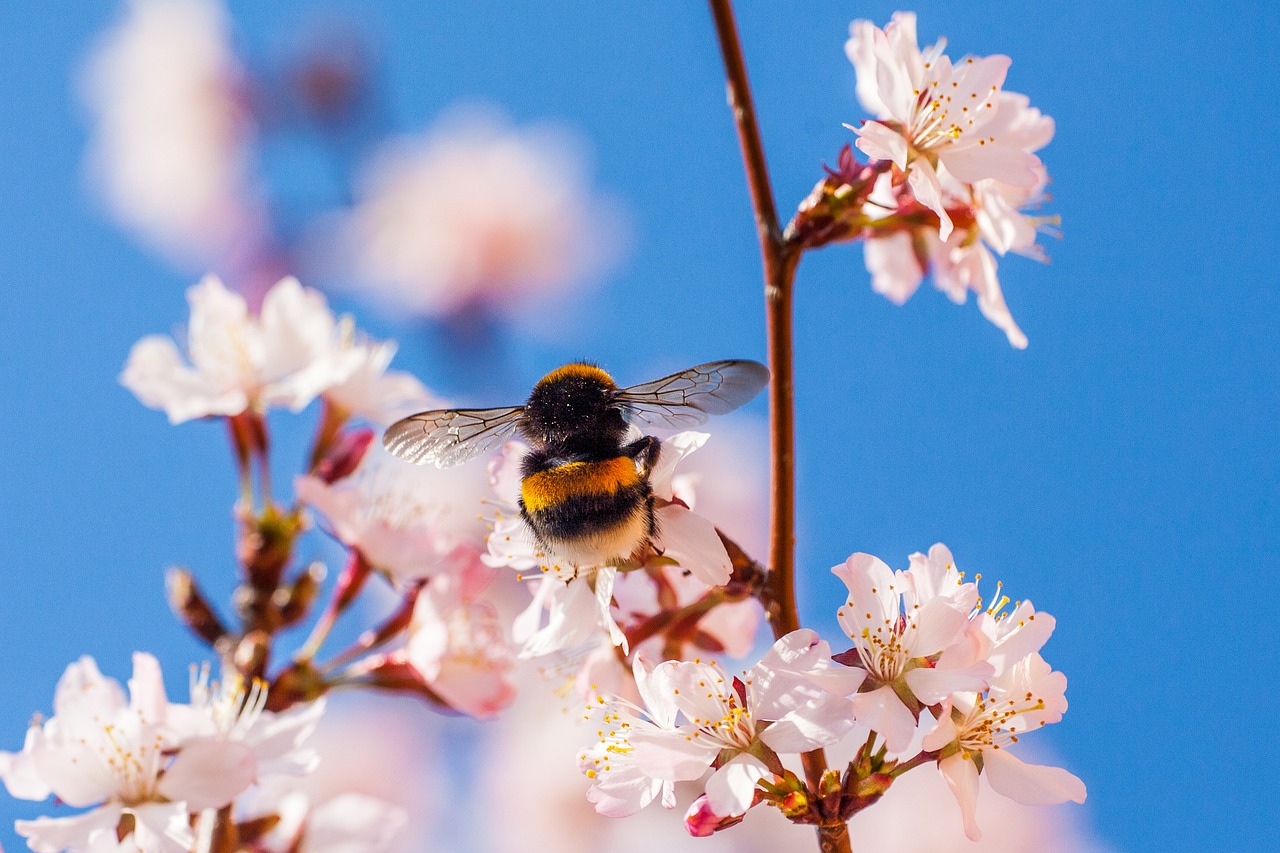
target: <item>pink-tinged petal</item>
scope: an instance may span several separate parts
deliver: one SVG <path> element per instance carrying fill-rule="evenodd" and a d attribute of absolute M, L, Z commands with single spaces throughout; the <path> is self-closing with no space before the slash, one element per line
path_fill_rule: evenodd
<path fill-rule="evenodd" d="M 842 564 L 832 568 L 832 572 L 845 583 L 849 591 L 849 602 L 838 611 L 838 620 L 848 636 L 855 639 L 861 636 L 863 626 L 894 624 L 900 615 L 900 587 L 893 571 L 877 557 L 863 553 L 854 553 Z"/>
<path fill-rule="evenodd" d="M 1011 345 L 1019 349 L 1025 349 L 1028 344 L 1028 339 L 1015 322 L 1005 302 L 996 274 L 996 262 L 994 256 L 981 245 L 971 254 L 971 285 L 978 294 L 978 305 L 984 316 L 1005 333 Z"/>
<path fill-rule="evenodd" d="M 891 687 L 884 686 L 872 691 L 856 694 L 852 699 L 854 715 L 857 722 L 877 732 L 883 738 L 890 752 L 901 752 L 907 749 L 916 731 L 917 721 Z"/>
<path fill-rule="evenodd" d="M 520 468 L 524 457 L 530 449 L 520 441 L 508 441 L 503 444 L 499 453 L 491 458 L 487 465 L 487 473 L 490 487 L 502 502 L 510 506 L 516 506 L 521 494 L 521 475 Z"/>
<path fill-rule="evenodd" d="M 864 670 L 842 666 L 831 661 L 829 645 L 810 629 L 799 629 L 779 639 L 751 671 L 749 680 L 754 714 L 763 719 L 775 720 L 806 703 L 822 696 L 810 688 L 815 688 L 838 697 L 845 697 L 853 693 L 867 677 Z"/>
<path fill-rule="evenodd" d="M 634 680 L 645 709 L 653 722 L 659 727 L 665 729 L 674 728 L 679 709 L 673 700 L 674 688 L 670 679 L 671 667 L 659 667 L 650 669 L 637 653 L 633 666 Z"/>
<path fill-rule="evenodd" d="M 1025 253 L 1035 253 L 1040 249 L 1036 244 L 1038 234 L 1036 222 L 1016 209 L 1024 200 L 1008 198 L 999 190 L 1007 185 L 987 183 L 977 194 L 976 216 L 981 235 L 998 254 L 1003 255 L 1010 251 Z"/>
<path fill-rule="evenodd" d="M 98 750 L 103 741 L 101 731 L 82 728 L 70 728 L 64 732 L 57 732 L 64 737 L 40 736 L 31 753 L 31 759 L 40 777 L 56 797 L 68 805 L 79 808 L 97 804 L 114 797 L 119 782 Z M 49 736 L 63 719 L 57 717 L 45 724 L 45 734 Z"/>
<path fill-rule="evenodd" d="M 732 572 L 732 564 L 724 545 L 712 523 L 679 505 L 673 504 L 660 509 L 656 512 L 664 554 L 676 560 L 682 568 L 689 570 L 698 579 L 711 586 L 717 586 L 728 582 Z"/>
<path fill-rule="evenodd" d="M 887 118 L 889 114 L 888 109 L 880 95 L 876 74 L 878 60 L 875 53 L 875 41 L 878 28 L 872 22 L 865 20 L 855 20 L 850 25 L 850 37 L 845 45 L 845 52 L 856 71 L 856 94 L 859 101 L 868 114 L 878 118 Z"/>
<path fill-rule="evenodd" d="M 672 481 L 675 468 L 680 461 L 703 446 L 710 437 L 708 433 L 693 431 L 682 431 L 662 441 L 659 458 L 650 475 L 650 483 L 655 495 L 667 500 L 671 499 L 673 495 Z"/>
<path fill-rule="evenodd" d="M 925 704 L 931 705 L 939 703 L 957 692 L 972 692 L 985 690 L 992 670 L 989 665 L 981 664 L 971 669 L 959 670 L 951 670 L 939 668 L 920 668 L 909 671 L 905 676 L 905 680 L 915 696 Z"/>
<path fill-rule="evenodd" d="M 632 758 L 636 767 L 647 776 L 672 782 L 693 780 L 701 777 L 720 753 L 720 745 L 705 737 L 695 738 L 683 728 L 667 731 L 654 728 L 637 728 L 630 732 L 628 738 L 633 747 Z"/>
<path fill-rule="evenodd" d="M 730 602 L 717 606 L 699 620 L 698 625 L 699 630 L 719 642 L 727 656 L 735 658 L 747 657 L 754 646 L 763 612 L 758 602 L 753 599 L 736 602 Z"/>
<path fill-rule="evenodd" d="M 553 600 L 556 586 L 563 587 L 563 583 L 549 576 L 543 576 L 537 583 L 530 602 L 527 607 L 512 619 L 512 638 L 516 643 L 525 644 L 536 635 L 541 628 L 544 612 Z"/>
<path fill-rule="evenodd" d="M 944 705 L 942 714 L 935 722 L 933 728 L 926 733 L 922 742 L 922 747 L 925 751 L 934 752 L 939 751 L 948 745 L 955 742 L 959 736 L 959 731 L 950 714 L 950 703 Z"/>
<path fill-rule="evenodd" d="M 1039 157 L 1032 153 L 1001 144 L 998 138 L 994 141 L 984 140 L 984 144 L 973 144 L 958 148 L 949 147 L 939 152 L 939 162 L 949 175 L 962 183 L 971 184 L 990 179 L 999 181 L 1019 187 L 1030 187 L 1036 184 L 1043 167 Z"/>
<path fill-rule="evenodd" d="M 1087 793 L 1085 785 L 1079 778 L 1062 768 L 1025 763 L 1004 749 L 989 749 L 983 751 L 984 771 L 993 790 L 1020 803 L 1031 805 L 1050 805 L 1070 801 L 1085 803 Z"/>
<path fill-rule="evenodd" d="M 188 288 L 186 294 L 190 309 L 188 328 L 188 349 L 193 364 L 199 372 L 225 380 L 248 378 L 241 371 L 251 374 L 260 367 L 263 355 L 261 333 L 250 319 L 247 305 L 243 297 L 227 289 L 216 275 L 207 275 L 196 285 Z"/>
<path fill-rule="evenodd" d="M 925 269 L 915 251 L 913 239 L 909 233 L 897 232 L 886 236 L 867 240 L 863 247 L 865 267 L 872 278 L 873 290 L 899 305 L 904 304 L 917 290 L 925 275 Z"/>
<path fill-rule="evenodd" d="M 163 795 L 174 801 L 184 801 L 192 811 L 221 807 L 229 803 L 255 780 L 257 762 L 251 749 L 244 743 L 217 738 L 199 738 L 184 744 L 173 762 L 159 779 L 158 789 Z"/>
<path fill-rule="evenodd" d="M 733 816 L 744 814 L 752 804 L 757 781 L 770 775 L 768 770 L 758 758 L 743 752 L 715 771 L 706 783 L 707 804 L 716 815 Z"/>
<path fill-rule="evenodd" d="M 131 708 L 138 712 L 145 723 L 154 725 L 164 722 L 168 708 L 168 702 L 163 681 L 163 677 L 159 663 L 154 656 L 143 652 L 135 652 L 133 656 L 133 676 L 128 682 Z"/>
<path fill-rule="evenodd" d="M 942 187 L 938 176 L 930 162 L 921 155 L 912 161 L 908 174 L 908 183 L 918 201 L 939 216 L 940 223 L 938 238 L 945 242 L 954 229 L 953 223 L 946 211 L 942 193 Z"/>
<path fill-rule="evenodd" d="M 298 412 L 325 389 L 346 379 L 358 364 L 358 359 L 335 359 L 337 324 L 322 294 L 302 286 L 295 278 L 288 277 L 275 284 L 264 298 L 260 314 L 263 339 L 265 344 L 262 372 L 266 385 L 264 392 L 267 402 L 281 404 Z"/>
<path fill-rule="evenodd" d="M 981 833 L 976 821 L 976 811 L 978 788 L 978 770 L 973 762 L 964 758 L 962 754 L 958 753 L 938 762 L 939 769 L 958 802 L 964 823 L 966 836 L 972 841 L 980 841 Z"/>
<path fill-rule="evenodd" d="M 592 803 L 597 813 L 607 817 L 626 817 L 634 814 L 654 800 L 668 784 L 645 775 L 634 765 L 621 763 L 617 756 L 608 753 L 608 745 L 602 743 L 578 755 L 578 770 L 593 780 L 586 797 Z"/>
<path fill-rule="evenodd" d="M 859 137 L 855 144 L 858 148 L 871 159 L 892 161 L 900 168 L 905 169 L 907 164 L 908 144 L 906 138 L 899 132 L 877 121 L 869 120 L 854 130 Z"/>
<path fill-rule="evenodd" d="M 521 634 L 530 627 L 540 624 L 542 601 L 549 607 L 546 624 L 529 634 L 523 642 L 519 657 L 523 659 L 540 656 L 586 643 L 594 637 L 600 626 L 600 607 L 593 591 L 584 580 L 576 580 L 567 584 L 552 577 L 544 577 L 542 600 L 535 594 L 535 600 L 518 619 Z M 520 641 L 513 625 L 513 638 Z"/>
<path fill-rule="evenodd" d="M 958 144 L 967 144 L 974 136 L 986 133 L 986 128 L 996 117 L 999 91 L 1003 84 L 1012 61 L 1009 57 L 1002 55 L 994 55 L 986 57 L 968 57 L 953 66 L 950 84 L 943 93 L 947 101 L 946 124 L 953 124 L 959 131 Z M 949 146 L 940 151 L 951 150 Z"/>
<path fill-rule="evenodd" d="M 628 645 L 626 636 L 612 616 L 612 593 L 617 575 L 617 569 L 610 567 L 604 567 L 597 570 L 594 575 L 594 586 L 593 590 L 599 613 L 599 622 L 605 626 L 614 645 L 619 646 L 625 655 L 628 651 Z"/>
<path fill-rule="evenodd" d="M 1056 619 L 1046 612 L 1036 612 L 1030 601 L 1024 601 L 996 627 L 995 620 L 988 616 L 981 624 L 994 642 L 989 658 L 997 673 L 1003 672 L 1028 656 L 1039 652 L 1056 627 Z"/>
<path fill-rule="evenodd" d="M 785 715 L 767 727 L 759 739 L 778 753 L 801 753 L 836 743 L 851 731 L 854 725 L 854 720 L 848 700 L 830 694 L 826 694 Z"/>
<path fill-rule="evenodd" d="M 242 389 L 235 387 L 223 387 L 212 381 L 209 376 L 186 365 L 174 342 L 168 337 L 153 335 L 142 338 L 132 347 L 119 381 L 147 407 L 165 411 L 172 425 L 196 418 L 214 415 L 233 415 L 244 411 L 249 401 Z"/>
<path fill-rule="evenodd" d="M 998 138 L 1002 144 L 1032 152 L 1036 151 L 1048 144 L 1055 132 L 1055 124 L 1053 119 L 1042 114 L 1040 110 L 1030 106 L 1030 99 L 1024 94 L 1007 91 L 1000 91 L 995 115 L 984 128 L 984 133 Z"/>
<path fill-rule="evenodd" d="M 445 673 L 445 677 L 432 683 L 432 688 L 454 709 L 477 719 L 489 719 L 510 705 L 516 695 L 516 689 L 507 672 L 491 670 L 456 672 L 452 665 Z"/>
<path fill-rule="evenodd" d="M 918 629 L 910 650 L 913 656 L 926 657 L 941 651 L 959 641 L 963 636 L 968 625 L 967 611 L 960 609 L 950 598 L 938 597 L 923 603 L 914 616 Z"/>
<path fill-rule="evenodd" d="M 41 776 L 35 763 L 32 759 L 32 754 L 41 738 L 41 728 L 34 725 L 28 727 L 25 737 L 23 751 L 15 753 L 0 753 L 0 774 L 10 795 L 16 798 L 36 801 L 43 800 L 50 796 L 51 791 L 48 785 Z"/>
<path fill-rule="evenodd" d="M 14 823 L 17 833 L 27 839 L 28 845 L 35 853 L 59 853 L 66 850 L 74 850 L 86 848 L 95 836 L 108 831 L 113 833 L 121 817 L 121 807 L 114 802 L 77 816 L 62 818 L 41 817 L 33 820 L 19 820 Z"/>
<path fill-rule="evenodd" d="M 358 793 L 343 793 L 323 803 L 313 810 L 307 822 L 305 848 L 308 853 L 356 853 L 385 850 L 406 825 L 408 816 L 404 809 L 378 798 Z"/>
<path fill-rule="evenodd" d="M 321 698 L 275 714 L 264 714 L 245 736 L 244 743 L 252 749 L 257 762 L 257 777 L 276 775 L 303 775 L 315 769 L 319 762 L 319 757 L 314 751 L 303 746 L 314 732 L 326 707 L 325 699 Z"/>
<path fill-rule="evenodd" d="M 143 803 L 130 809 L 136 818 L 134 837 L 140 853 L 185 853 L 193 848 L 195 841 L 194 834 L 189 826 L 187 806 L 181 803 Z"/>
<path fill-rule="evenodd" d="M 689 720 L 720 720 L 725 714 L 730 702 L 740 703 L 731 684 L 719 668 L 708 664 L 690 661 L 677 662 L 669 661 L 657 667 L 669 680 L 671 699 Z"/>
<path fill-rule="evenodd" d="M 929 550 L 928 555 L 915 553 L 909 556 L 910 567 L 907 573 L 919 600 L 926 601 L 940 597 L 949 597 L 960 611 L 967 614 L 976 605 L 977 593 L 976 584 L 964 583 L 953 556 L 949 549 L 941 543 L 935 543 Z"/>
<path fill-rule="evenodd" d="M 69 665 L 56 686 L 53 706 L 56 717 L 73 730 L 83 725 L 97 729 L 97 720 L 114 715 L 127 707 L 126 695 L 117 681 L 103 677 L 92 657 L 86 655 Z"/>

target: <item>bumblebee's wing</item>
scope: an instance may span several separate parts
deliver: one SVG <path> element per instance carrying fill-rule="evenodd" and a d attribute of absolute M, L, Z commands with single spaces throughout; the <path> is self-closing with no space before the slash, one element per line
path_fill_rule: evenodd
<path fill-rule="evenodd" d="M 771 378 L 768 369 L 760 363 L 747 360 L 724 360 L 700 365 L 654 381 L 621 389 L 615 396 L 630 422 L 681 428 L 703 424 L 709 415 L 719 415 L 733 411 L 755 397 Z"/>
<path fill-rule="evenodd" d="M 523 406 L 490 409 L 436 410 L 419 413 L 400 420 L 388 428 L 383 438 L 384 447 L 395 456 L 417 464 L 431 462 L 440 468 L 452 467 L 475 457 L 496 446 L 514 432 L 523 413 Z"/>

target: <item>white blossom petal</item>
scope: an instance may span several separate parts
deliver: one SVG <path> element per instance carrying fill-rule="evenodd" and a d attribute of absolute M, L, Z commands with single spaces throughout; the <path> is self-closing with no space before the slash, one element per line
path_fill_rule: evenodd
<path fill-rule="evenodd" d="M 1018 802 L 1029 805 L 1051 805 L 1069 801 L 1085 803 L 1087 793 L 1084 783 L 1077 777 L 1062 768 L 1024 763 L 1005 749 L 983 751 L 984 769 L 993 790 Z"/>

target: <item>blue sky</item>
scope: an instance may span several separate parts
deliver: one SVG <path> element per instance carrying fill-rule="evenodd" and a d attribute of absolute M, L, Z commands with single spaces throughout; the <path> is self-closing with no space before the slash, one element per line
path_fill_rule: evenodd
<path fill-rule="evenodd" d="M 1280 185 L 1270 160 L 1280 129 L 1272 51 L 1280 26 L 1266 4 L 1116 4 L 1087 0 L 1071 4 L 917 4 L 922 43 L 946 34 L 952 55 L 1006 53 L 1014 58 L 1007 84 L 1057 120 L 1057 137 L 1042 153 L 1064 238 L 1047 240 L 1051 266 L 1011 257 L 1000 266 L 1005 295 L 1031 346 L 1015 352 L 971 303 L 958 308 L 927 286 L 901 309 L 871 292 L 857 247 L 838 246 L 805 257 L 797 285 L 799 552 L 803 618 L 833 637 L 840 587 L 827 568 L 860 550 L 902 567 L 908 553 L 944 540 L 961 562 L 1059 619 L 1044 656 L 1070 679 L 1071 712 L 1043 740 L 1090 787 L 1086 813 L 1100 836 L 1119 850 L 1256 849 L 1274 838 L 1275 771 L 1262 745 L 1276 646 L 1276 553 L 1280 347 L 1273 204 Z M 18 0 L 0 6 L 0 362 L 9 385 L 1 407 L 0 748 L 16 749 L 32 711 L 47 711 L 62 667 L 84 652 L 121 678 L 133 649 L 155 650 L 173 676 L 204 654 L 168 617 L 160 583 L 164 567 L 181 561 L 206 578 L 230 574 L 232 477 L 220 428 L 203 423 L 171 428 L 116 384 L 131 343 L 186 318 L 183 291 L 199 271 L 175 269 L 118 230 L 84 190 L 81 160 L 87 127 L 71 83 L 79 58 L 116 10 L 84 1 L 61 8 Z M 716 357 L 765 357 L 758 249 L 709 15 L 701 4 L 425 4 L 384 0 L 326 4 L 324 13 L 354 18 L 380 47 L 390 117 L 399 129 L 418 129 L 459 98 L 492 101 L 521 122 L 551 118 L 575 126 L 594 148 L 597 184 L 630 212 L 628 258 L 571 307 L 505 339 L 507 372 L 492 383 L 507 399 L 474 399 L 419 330 L 342 299 L 367 329 L 404 341 L 398 365 L 470 403 L 514 401 L 547 368 L 585 354 L 633 382 Z M 780 209 L 791 211 L 851 135 L 841 124 L 861 117 L 843 44 L 852 17 L 887 22 L 892 3 L 739 3 L 738 15 Z M 244 50 L 262 62 L 297 44 L 297 23 L 324 19 L 312 3 L 230 3 Z M 0 844 L 19 850 L 10 819 L 31 809 L 0 801 Z M 299 452 L 304 437 L 284 431 L 281 453 Z M 283 163 L 292 181 L 310 181 L 305 165 Z"/>

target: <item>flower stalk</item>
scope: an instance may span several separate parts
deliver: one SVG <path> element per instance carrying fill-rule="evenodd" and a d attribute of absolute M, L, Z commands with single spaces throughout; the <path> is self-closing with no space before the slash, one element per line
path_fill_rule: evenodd
<path fill-rule="evenodd" d="M 766 593 L 770 606 L 767 610 L 775 638 L 780 638 L 800 628 L 795 591 L 795 483 L 793 303 L 794 278 L 802 254 L 799 248 L 785 240 L 778 217 L 731 0 L 709 0 L 726 72 L 728 102 L 734 117 L 755 216 L 763 261 L 768 357 L 771 379 L 769 390 L 771 483 L 769 556 Z M 851 853 L 847 825 L 840 821 L 818 827 L 819 848 L 834 853 Z M 818 749 L 801 755 L 809 787 L 817 789 L 827 765 L 824 750 Z"/>

